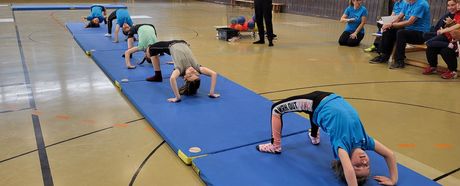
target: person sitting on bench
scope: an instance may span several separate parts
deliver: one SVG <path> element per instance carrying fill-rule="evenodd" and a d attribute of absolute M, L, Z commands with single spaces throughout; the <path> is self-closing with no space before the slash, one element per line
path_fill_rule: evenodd
<path fill-rule="evenodd" d="M 407 43 L 414 44 L 424 44 L 423 33 L 428 32 L 430 28 L 430 11 L 428 3 L 424 0 L 406 0 L 407 4 L 402 12 L 399 16 L 397 20 L 404 20 L 401 21 L 383 25 L 382 30 L 383 30 L 382 39 L 379 50 L 381 54 L 369 61 L 374 64 L 380 63 L 384 63 L 388 62 L 393 50 L 394 45 L 396 44 L 395 52 L 394 55 L 395 61 L 390 67 L 390 69 L 401 68 L 405 68 L 405 48 Z"/>

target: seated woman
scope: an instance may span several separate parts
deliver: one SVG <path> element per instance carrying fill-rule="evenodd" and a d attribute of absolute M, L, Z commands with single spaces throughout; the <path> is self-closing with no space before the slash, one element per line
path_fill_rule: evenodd
<path fill-rule="evenodd" d="M 451 22 L 454 18 L 454 17 L 458 10 L 457 9 L 457 0 L 447 0 L 447 7 L 448 13 L 442 16 L 434 26 L 430 27 L 430 31 L 423 34 L 424 40 L 427 41 L 432 38 L 436 36 L 437 36 L 437 31 L 443 28 L 446 28 L 446 23 L 447 23 Z"/>
<path fill-rule="evenodd" d="M 147 81 L 151 81 L 160 82 L 162 81 L 161 73 L 158 55 L 161 53 L 165 53 L 170 54 L 173 60 L 174 65 L 174 69 L 172 74 L 170 78 L 170 84 L 173 91 L 175 97 L 167 99 L 170 102 L 181 102 L 181 93 L 187 95 L 192 95 L 196 94 L 198 89 L 200 85 L 200 79 L 199 75 L 203 74 L 211 77 L 211 83 L 210 90 L 208 96 L 211 98 L 217 98 L 221 96 L 214 92 L 216 84 L 217 78 L 217 73 L 208 68 L 202 66 L 198 64 L 190 49 L 188 44 L 183 40 L 173 40 L 171 41 L 161 41 L 149 46 L 146 52 L 146 56 L 150 58 L 154 66 L 155 76 L 147 78 Z M 176 80 L 179 76 L 183 77 L 185 81 L 185 85 L 181 89 L 181 91 L 178 89 Z"/>
<path fill-rule="evenodd" d="M 105 7 L 101 5 L 92 5 L 90 9 L 90 13 L 89 15 L 85 17 L 83 15 L 82 19 L 85 20 L 89 21 L 89 23 L 84 27 L 87 28 L 96 27 L 100 27 L 100 23 L 104 21 L 105 21 L 106 11 Z"/>
<path fill-rule="evenodd" d="M 360 45 L 360 41 L 364 38 L 365 29 L 364 31 L 364 26 L 366 23 L 368 14 L 367 9 L 362 5 L 362 0 L 350 0 L 350 6 L 346 8 L 343 15 L 340 20 L 342 22 L 347 22 L 345 30 L 342 34 L 339 39 L 339 44 L 343 46 L 343 45 L 352 47 Z"/>
<path fill-rule="evenodd" d="M 376 51 L 380 53 L 378 50 L 381 40 L 381 36 L 382 32 L 381 31 L 383 24 L 377 22 L 377 29 L 378 27 L 376 38 L 374 39 L 374 43 L 368 48 L 364 49 L 365 52 L 372 52 Z M 405 1 L 403 0 L 391 0 L 390 2 L 394 3 L 393 4 L 393 5 L 390 16 L 398 16 L 403 10 L 406 5 Z M 398 20 L 392 20 L 395 22 L 400 21 Z"/>
<path fill-rule="evenodd" d="M 426 54 L 427 61 L 431 65 L 422 72 L 424 75 L 428 75 L 437 73 L 438 57 L 439 53 L 447 65 L 448 69 L 449 70 L 441 74 L 442 79 L 453 79 L 457 78 L 457 54 L 456 50 L 458 50 L 457 42 L 455 41 L 450 32 L 456 30 L 460 29 L 460 10 L 455 13 L 454 19 L 445 19 L 445 28 L 440 28 L 437 32 L 438 35 L 430 39 L 426 43 L 427 47 Z M 457 3 L 457 0 L 450 0 L 449 2 L 455 3 L 456 7 L 460 8 L 460 4 Z"/>
<path fill-rule="evenodd" d="M 272 139 L 271 143 L 261 144 L 255 147 L 260 152 L 277 154 L 281 154 L 281 131 L 283 127 L 282 115 L 291 112 L 303 112 L 309 114 L 311 129 L 308 134 L 312 144 L 317 146 L 320 143 L 319 128 L 329 135 L 333 154 L 335 159 L 332 167 L 338 176 L 347 182 L 348 185 L 354 185 L 363 184 L 366 180 L 370 173 L 370 165 L 369 158 L 364 150 L 371 150 L 382 156 L 387 163 L 390 177 L 380 176 L 373 177 L 382 185 L 396 185 L 398 178 L 398 172 L 395 155 L 392 151 L 382 144 L 368 135 L 364 128 L 357 112 L 353 107 L 340 96 L 333 93 L 319 91 L 315 91 L 307 94 L 290 97 L 273 104 L 271 111 L 271 119 Z"/>
<path fill-rule="evenodd" d="M 121 26 L 123 33 L 128 32 L 133 25 L 130 15 L 127 9 L 117 9 L 109 15 L 108 20 L 108 30 L 107 34 L 105 34 L 106 37 L 110 37 L 112 32 L 112 22 L 115 18 L 117 21 L 117 23 L 115 27 L 115 33 L 113 42 L 118 42 L 118 34 Z"/>
<path fill-rule="evenodd" d="M 406 0 L 406 5 L 396 20 L 398 22 L 392 22 L 388 24 L 384 24 L 382 27 L 382 38 L 379 47 L 379 55 L 369 61 L 372 64 L 387 63 L 392 55 L 393 49 L 395 51 L 393 55 L 394 61 L 389 68 L 394 69 L 405 68 L 405 52 L 406 44 L 422 44 L 425 42 L 422 33 L 429 32 L 431 20 L 430 17 L 430 10 L 428 2 L 424 0 Z"/>
<path fill-rule="evenodd" d="M 129 69 L 133 69 L 137 67 L 135 66 L 130 63 L 130 59 L 133 53 L 147 49 L 148 46 L 153 44 L 157 42 L 157 35 L 156 30 L 154 26 L 150 24 L 139 24 L 132 27 L 127 31 L 125 35 L 128 35 L 128 48 L 123 55 L 124 58 L 125 56 L 125 61 L 126 67 Z M 133 46 L 134 40 L 134 35 L 138 33 L 138 46 Z"/>

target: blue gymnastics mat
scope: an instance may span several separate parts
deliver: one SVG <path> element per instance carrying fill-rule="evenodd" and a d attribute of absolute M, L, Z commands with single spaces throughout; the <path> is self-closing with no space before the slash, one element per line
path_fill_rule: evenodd
<path fill-rule="evenodd" d="M 210 80 L 208 77 L 202 76 L 201 88 L 196 96 L 184 96 L 181 103 L 169 103 L 166 99 L 173 96 L 168 77 L 173 67 L 164 63 L 170 60 L 170 55 L 160 58 L 164 81 L 160 83 L 146 82 L 144 78 L 153 74 L 152 67 L 147 63 L 133 70 L 126 69 L 123 60 L 120 56 L 123 52 L 125 42 L 115 44 L 101 34 L 106 30 L 90 29 L 81 29 L 82 23 L 67 25 L 79 45 L 85 50 L 94 50 L 92 57 L 104 72 L 114 81 L 118 82 L 125 78 L 130 81 L 119 83 L 122 91 L 136 108 L 165 140 L 185 163 L 190 164 L 193 160 L 195 168 L 205 182 L 211 185 L 309 185 L 345 185 L 334 178 L 329 168 L 332 155 L 329 142 L 324 134 L 321 146 L 314 146 L 309 144 L 306 132 L 310 122 L 296 114 L 291 113 L 284 116 L 284 147 L 282 155 L 261 154 L 255 150 L 255 144 L 270 140 L 271 135 L 270 118 L 270 110 L 272 102 L 241 86 L 221 76 L 218 77 L 216 92 L 221 93 L 223 97 L 216 99 L 207 98 Z M 436 185 L 436 183 L 400 165 L 398 185 Z M 383 160 L 370 152 L 372 158 L 373 174 L 386 173 Z M 133 64 L 137 60 L 142 59 L 142 53 L 134 55 Z M 201 151 L 190 151 L 192 147 L 199 147 Z M 375 185 L 376 181 L 370 180 L 368 185 Z M 179 86 L 184 83 L 179 79 Z"/>
<path fill-rule="evenodd" d="M 208 185 L 227 185 L 231 186 L 236 185 L 242 186 L 246 185 L 250 186 L 257 185 L 317 185 L 340 186 L 347 184 L 336 178 L 331 167 L 331 162 L 333 158 L 329 137 L 323 134 L 321 136 L 322 140 L 320 145 L 316 146 L 310 143 L 306 133 L 302 133 L 282 138 L 283 147 L 281 155 L 262 153 L 257 151 L 254 145 L 247 146 L 199 158 L 193 159 L 193 166 L 203 180 Z M 403 166 L 398 164 L 399 177 L 398 186 L 412 186 L 417 185 L 430 186 L 439 184 Z M 384 159 L 372 151 L 367 151 L 371 161 L 371 175 L 365 185 L 379 185 L 376 181 L 371 178 L 376 175 L 383 175 L 388 177 L 389 175 Z M 283 127 L 287 127 L 286 123 Z"/>
<path fill-rule="evenodd" d="M 143 52 L 138 52 L 134 54 L 131 60 L 131 64 L 136 65 L 136 69 L 127 69 L 125 65 L 124 58 L 120 57 L 124 52 L 124 50 L 108 50 L 106 51 L 94 51 L 92 54 L 92 58 L 96 63 L 106 74 L 109 78 L 113 81 L 121 82 L 122 79 L 126 79 L 129 81 L 144 81 L 146 77 L 153 76 L 154 72 L 152 65 L 146 62 L 138 66 L 136 62 L 140 62 L 143 58 L 144 54 Z M 170 55 L 160 56 L 160 67 L 162 71 L 163 78 L 167 81 L 171 74 L 173 69 L 173 65 L 165 63 L 172 60 Z"/>
<path fill-rule="evenodd" d="M 123 41 L 122 41 L 118 43 L 114 43 L 112 42 L 112 38 L 108 37 L 104 37 L 104 34 L 97 35 L 81 34 L 76 34 L 78 35 L 74 35 L 74 37 L 77 42 L 81 47 L 83 50 L 88 51 L 98 51 L 119 50 L 126 50 L 127 48 L 127 42 Z M 120 39 L 124 40 L 124 36 Z"/>
<path fill-rule="evenodd" d="M 89 9 L 92 5 L 93 4 L 89 5 L 43 5 L 33 5 L 29 4 L 27 5 L 14 5 L 11 7 L 13 11 L 23 11 L 42 10 L 70 10 Z M 102 5 L 107 9 L 121 9 L 119 8 L 125 9 L 128 7 L 127 6 L 120 4 L 99 4 Z"/>
<path fill-rule="evenodd" d="M 174 97 L 167 79 L 161 83 L 139 82 L 122 83 L 122 90 L 129 99 L 166 141 L 179 155 L 186 163 L 190 163 L 190 158 L 211 153 L 219 152 L 267 140 L 271 138 L 271 129 L 270 125 L 271 109 L 272 102 L 237 84 L 223 77 L 218 78 L 216 91 L 223 94 L 219 99 L 212 99 L 207 97 L 209 87 L 210 79 L 202 76 L 201 81 L 201 86 L 196 96 L 185 96 L 180 103 L 171 103 L 167 102 L 167 98 Z M 284 127 L 285 135 L 306 131 L 309 121 L 296 114 L 288 114 L 283 117 L 285 125 Z M 201 148 L 201 152 L 196 153 L 188 152 L 190 147 L 197 147 Z"/>
<path fill-rule="evenodd" d="M 118 50 L 127 50 L 127 42 L 124 41 L 126 37 L 119 31 L 119 43 L 112 43 L 113 38 L 109 37 L 104 37 L 104 34 L 107 33 L 107 28 L 105 24 L 103 24 L 98 28 L 84 28 L 85 23 L 67 23 L 66 26 L 73 36 L 75 40 L 80 46 L 83 50 L 88 51 L 95 51 Z M 133 43 L 136 45 L 137 42 Z"/>
<path fill-rule="evenodd" d="M 73 22 L 69 23 L 66 23 L 66 26 L 69 31 L 74 35 L 83 34 L 88 35 L 101 36 L 100 34 L 102 34 L 102 36 L 106 33 L 107 33 L 107 25 L 105 24 L 100 24 L 100 27 L 92 28 L 85 28 L 85 24 L 87 23 L 79 22 Z M 119 36 L 120 41 L 123 41 L 120 39 L 124 39 L 126 36 L 123 35 L 120 29 Z M 114 25 L 112 29 L 112 34 L 115 29 L 115 21 L 114 23 L 113 21 Z"/>
<path fill-rule="evenodd" d="M 144 116 L 186 163 L 191 163 L 191 157 L 222 151 L 270 139 L 270 110 L 272 102 L 237 84 L 223 77 L 219 77 L 216 91 L 223 94 L 221 98 L 211 100 L 208 96 L 210 78 L 202 76 L 201 87 L 198 96 L 184 97 L 181 103 L 175 104 L 167 102 L 167 98 L 173 97 L 168 78 L 174 66 L 163 63 L 170 60 L 170 55 L 160 58 L 164 81 L 160 83 L 142 81 L 153 74 L 152 66 L 148 65 L 131 70 L 126 69 L 123 60 L 120 56 L 123 48 L 126 44 L 122 45 L 113 43 L 102 35 L 105 31 L 100 29 L 83 29 L 83 23 L 68 23 L 67 27 L 71 32 L 77 42 L 85 51 L 94 50 L 92 57 L 109 78 L 120 83 L 121 90 Z M 284 117 L 286 122 L 299 123 L 285 128 L 287 134 L 306 131 L 306 120 L 295 114 Z M 189 147 L 199 147 L 203 150 L 198 153 L 189 153 Z M 133 57 L 138 60 L 142 58 L 137 54 Z M 129 82 L 121 82 L 126 77 Z M 180 78 L 179 86 L 183 83 Z"/>

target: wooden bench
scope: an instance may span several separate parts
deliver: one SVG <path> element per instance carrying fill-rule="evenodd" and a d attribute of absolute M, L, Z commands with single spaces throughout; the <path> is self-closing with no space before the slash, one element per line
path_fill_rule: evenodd
<path fill-rule="evenodd" d="M 233 0 L 232 5 L 242 6 L 254 8 L 254 1 L 252 0 Z M 279 13 L 281 12 L 283 7 L 286 4 L 282 3 L 272 3 L 272 9 L 274 13 Z"/>
<path fill-rule="evenodd" d="M 412 44 L 407 44 L 405 51 L 405 53 L 417 52 L 422 51 L 426 51 L 427 47 L 425 44 L 418 44 L 420 45 Z M 425 68 L 429 66 L 429 64 L 425 61 L 418 60 L 414 59 L 406 58 L 405 63 L 411 65 L 423 68 Z M 389 60 L 389 66 L 395 62 L 395 56 L 396 46 L 394 46 L 393 49 L 392 53 Z"/>
<path fill-rule="evenodd" d="M 406 53 L 415 52 L 426 51 L 427 47 L 425 44 L 407 44 L 405 51 Z M 426 60 L 420 60 L 416 59 L 406 58 L 405 62 L 406 64 L 418 67 L 425 68 L 429 67 L 429 65 Z M 394 55 L 396 48 L 395 46 L 393 49 L 393 51 L 388 63 L 389 67 L 395 62 Z M 439 66 L 439 63 L 437 69 L 439 70 L 437 71 L 443 72 L 448 70 L 447 68 L 443 66 Z"/>
<path fill-rule="evenodd" d="M 272 3 L 273 12 L 276 13 L 280 13 L 282 10 L 283 5 L 284 7 L 284 3 Z"/>
<path fill-rule="evenodd" d="M 415 52 L 426 51 L 427 47 L 425 44 L 407 44 L 405 51 L 407 53 Z M 424 60 L 423 61 L 421 60 L 406 58 L 405 62 L 406 64 L 418 67 L 425 68 L 429 66 L 428 62 Z M 394 46 L 392 52 L 392 53 L 389 59 L 388 66 L 389 68 L 395 61 L 395 56 L 396 46 Z M 438 70 L 442 71 L 446 71 L 447 69 L 446 67 L 440 66 L 438 64 Z M 373 34 L 371 35 L 378 37 L 382 35 L 380 35 Z"/>

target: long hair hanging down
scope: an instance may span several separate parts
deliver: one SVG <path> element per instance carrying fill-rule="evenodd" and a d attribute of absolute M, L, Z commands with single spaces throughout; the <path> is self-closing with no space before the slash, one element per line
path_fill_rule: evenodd
<path fill-rule="evenodd" d="M 197 62 L 195 58 L 192 53 L 191 49 L 189 47 L 186 43 L 176 43 L 171 46 L 170 47 L 170 51 L 172 58 L 175 63 L 180 63 L 185 64 L 187 63 L 196 64 Z M 179 89 L 180 94 L 183 95 L 192 95 L 196 94 L 200 86 L 200 79 L 196 79 L 196 80 L 190 82 L 188 81 L 185 82 L 184 86 Z"/>
<path fill-rule="evenodd" d="M 182 95 L 186 95 L 188 96 L 195 95 L 200 86 L 200 81 L 198 78 L 197 80 L 191 81 L 185 81 L 185 84 L 181 87 L 179 89 L 179 94 Z"/>
<path fill-rule="evenodd" d="M 346 181 L 345 176 L 343 169 L 343 167 L 340 161 L 338 160 L 333 160 L 331 164 L 331 168 L 332 168 L 336 176 L 343 181 Z M 360 186 L 365 184 L 367 180 L 368 177 L 367 176 L 363 176 L 361 177 L 357 177 L 357 181 Z"/>
<path fill-rule="evenodd" d="M 85 28 L 96 28 L 100 27 L 100 24 L 99 23 L 95 23 L 92 21 L 90 21 L 86 26 Z"/>

